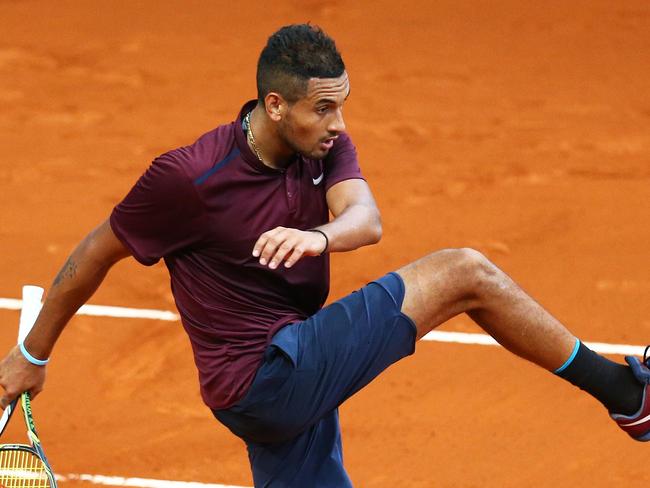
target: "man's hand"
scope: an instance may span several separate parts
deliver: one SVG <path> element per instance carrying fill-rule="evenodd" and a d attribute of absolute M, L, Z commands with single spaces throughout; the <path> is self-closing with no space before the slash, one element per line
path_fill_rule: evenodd
<path fill-rule="evenodd" d="M 15 346 L 9 353 L 0 363 L 0 385 L 4 389 L 4 393 L 0 398 L 0 406 L 3 410 L 16 398 L 21 394 L 26 391 L 30 392 L 30 397 L 33 398 L 42 391 L 45 380 L 46 370 L 46 366 L 37 366 L 29 363 L 20 351 L 19 347 Z"/>
<path fill-rule="evenodd" d="M 306 231 L 302 231 L 297 229 L 287 228 L 279 226 L 262 234 L 258 239 L 254 246 L 252 253 L 253 257 L 259 257 L 259 261 L 261 265 L 268 265 L 269 268 L 276 269 L 284 260 L 284 266 L 288 268 L 292 267 L 296 262 L 304 256 L 318 256 L 324 251 L 327 245 L 326 239 L 320 232 Z"/>

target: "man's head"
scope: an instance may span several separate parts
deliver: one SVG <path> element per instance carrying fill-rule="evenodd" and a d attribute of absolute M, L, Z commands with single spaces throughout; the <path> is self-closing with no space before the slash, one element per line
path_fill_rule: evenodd
<path fill-rule="evenodd" d="M 350 88 L 345 66 L 333 40 L 317 27 L 305 24 L 284 27 L 270 37 L 267 45 L 262 52 L 258 64 L 257 80 L 258 84 L 258 106 L 265 111 L 269 119 L 275 126 L 275 133 L 280 144 L 280 151 L 286 153 L 299 153 L 306 157 L 320 160 L 327 155 L 338 135 L 345 130 L 342 113 L 343 105 L 349 94 Z"/>
<path fill-rule="evenodd" d="M 307 85 L 310 78 L 337 78 L 343 75 L 345 66 L 333 40 L 318 27 L 306 24 L 284 26 L 272 35 L 260 55 L 257 68 L 257 79 L 258 101 L 263 104 L 266 96 L 272 92 L 279 93 L 288 103 L 293 103 L 304 96 L 307 90 Z"/>

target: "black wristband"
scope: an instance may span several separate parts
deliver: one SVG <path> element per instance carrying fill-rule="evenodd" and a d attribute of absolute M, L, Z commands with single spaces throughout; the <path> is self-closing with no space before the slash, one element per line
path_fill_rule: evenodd
<path fill-rule="evenodd" d="M 319 233 L 325 238 L 326 242 L 325 248 L 321 252 L 319 255 L 319 256 L 324 254 L 328 250 L 329 246 L 329 240 L 327 235 L 322 230 L 316 229 L 308 229 L 307 231 L 311 232 L 315 232 Z"/>

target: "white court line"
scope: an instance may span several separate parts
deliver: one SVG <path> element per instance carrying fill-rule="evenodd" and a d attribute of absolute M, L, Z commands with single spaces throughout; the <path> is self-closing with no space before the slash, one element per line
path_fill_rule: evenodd
<path fill-rule="evenodd" d="M 94 305 L 83 305 L 76 314 L 82 315 L 114 317 L 119 318 L 131 318 L 152 319 L 166 321 L 180 321 L 179 315 L 170 311 Z M 427 334 L 421 340 L 428 341 L 477 345 L 489 345 L 494 346 L 499 345 L 493 338 L 485 334 L 439 331 L 435 330 Z M 613 354 L 643 356 L 645 346 L 601 343 L 597 342 L 584 342 L 588 347 L 597 352 L 605 354 Z M 22 300 L 14 299 L 0 298 L 0 309 L 20 310 L 22 306 Z"/>
<path fill-rule="evenodd" d="M 142 309 L 121 307 L 94 305 L 83 305 L 77 312 L 78 315 L 101 316 L 124 318 L 136 318 L 151 319 L 167 321 L 180 321 L 179 315 L 174 312 L 150 309 Z M 0 309 L 18 310 L 22 310 L 22 300 L 18 299 L 14 299 L 0 298 Z"/>
<path fill-rule="evenodd" d="M 94 484 L 122 487 L 149 488 L 250 488 L 241 486 L 209 483 L 164 480 L 156 479 L 136 478 L 130 477 L 128 478 L 116 476 L 93 475 L 87 474 L 69 474 L 65 475 L 56 475 L 57 481 L 75 481 L 88 482 Z"/>
<path fill-rule="evenodd" d="M 437 331 L 430 332 L 421 339 L 425 341 L 432 341 L 452 343 L 500 346 L 493 338 L 486 334 Z M 643 356 L 645 348 L 644 346 L 618 344 L 614 344 L 595 342 L 584 342 L 585 345 L 596 352 L 607 354 L 613 354 Z"/>

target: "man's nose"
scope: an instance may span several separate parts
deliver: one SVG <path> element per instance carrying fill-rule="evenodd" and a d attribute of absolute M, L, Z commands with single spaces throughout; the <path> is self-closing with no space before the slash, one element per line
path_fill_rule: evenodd
<path fill-rule="evenodd" d="M 342 111 L 340 108 L 336 110 L 335 114 L 330 123 L 328 127 L 328 131 L 332 133 L 339 133 L 344 132 L 346 127 L 343 117 Z"/>

